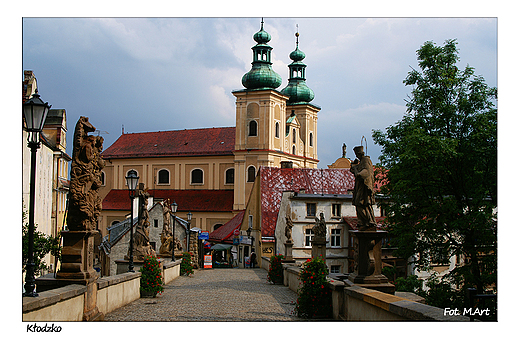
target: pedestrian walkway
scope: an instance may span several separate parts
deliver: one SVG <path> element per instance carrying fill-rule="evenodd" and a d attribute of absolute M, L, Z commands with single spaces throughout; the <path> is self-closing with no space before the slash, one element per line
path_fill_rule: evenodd
<path fill-rule="evenodd" d="M 249 269 L 235 269 L 214 269 L 198 270 L 190 277 L 184 276 L 178 277 L 165 286 L 164 292 L 155 298 L 142 298 L 105 315 L 105 321 L 229 321 L 235 322 L 246 321 L 302 321 L 294 315 L 295 302 L 298 296 L 286 286 L 267 283 L 267 271 L 261 268 Z"/>

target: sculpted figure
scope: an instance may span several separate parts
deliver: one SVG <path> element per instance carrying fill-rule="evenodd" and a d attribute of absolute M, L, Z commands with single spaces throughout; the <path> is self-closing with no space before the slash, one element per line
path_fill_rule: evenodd
<path fill-rule="evenodd" d="M 374 182 L 374 172 L 373 165 L 369 157 L 364 155 L 364 151 L 362 146 L 358 146 L 353 149 L 356 155 L 356 159 L 352 164 L 350 171 L 355 175 L 355 184 L 353 192 L 353 203 L 356 207 L 357 223 L 357 228 L 360 230 L 376 230 L 376 224 L 372 205 L 375 205 Z"/>
<path fill-rule="evenodd" d="M 318 237 L 326 237 L 326 225 L 323 212 L 320 213 L 320 218 L 315 217 L 316 224 L 314 225 L 313 229 L 312 229 L 315 236 Z"/>
<path fill-rule="evenodd" d="M 73 151 L 70 174 L 71 176 L 69 192 L 69 205 L 67 217 L 67 223 L 68 229 L 73 231 L 94 230 L 97 224 L 97 218 L 101 210 L 101 200 L 98 193 L 101 183 L 101 171 L 104 167 L 104 162 L 100 154 L 102 150 L 103 138 L 90 135 L 88 133 L 95 131 L 95 127 L 88 121 L 88 117 L 81 116 L 78 121 L 75 128 L 73 143 Z"/>
<path fill-rule="evenodd" d="M 285 235 L 287 238 L 287 243 L 293 243 L 292 234 L 292 229 L 294 224 L 291 218 L 291 215 L 290 210 L 288 210 L 286 216 L 286 220 Z"/>
<path fill-rule="evenodd" d="M 173 245 L 174 245 L 173 240 L 173 235 L 171 230 L 170 232 L 170 226 L 171 212 L 169 202 L 167 199 L 163 204 L 163 229 L 161 235 L 161 242 L 160 253 L 163 254 L 171 253 Z"/>
<path fill-rule="evenodd" d="M 148 199 L 149 195 L 146 190 L 139 189 L 139 201 L 140 205 L 139 210 L 139 218 L 134 237 L 134 255 L 137 259 L 142 260 L 147 255 L 155 255 L 155 252 L 150 244 L 149 233 L 149 218 L 147 206 Z"/>

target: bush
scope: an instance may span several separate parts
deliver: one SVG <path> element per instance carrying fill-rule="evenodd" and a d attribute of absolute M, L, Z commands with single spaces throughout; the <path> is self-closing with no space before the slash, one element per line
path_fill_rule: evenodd
<path fill-rule="evenodd" d="M 188 276 L 194 273 L 193 269 L 191 253 L 187 252 L 182 253 L 182 258 L 180 270 L 180 275 L 184 275 Z"/>
<path fill-rule="evenodd" d="M 328 282 L 327 278 L 328 270 L 324 260 L 320 256 L 306 261 L 302 266 L 302 269 L 299 276 L 300 278 L 300 287 L 297 292 L 298 296 L 295 311 L 298 317 L 309 318 L 319 317 L 322 318 L 327 318 L 331 316 L 332 310 L 332 295 L 331 290 L 327 287 Z"/>
<path fill-rule="evenodd" d="M 153 255 L 149 255 L 145 257 L 143 266 L 138 270 L 142 273 L 140 280 L 140 290 L 146 292 L 151 292 L 155 294 L 164 292 L 161 265 L 157 258 Z"/>
<path fill-rule="evenodd" d="M 283 270 L 282 261 L 285 257 L 282 255 L 273 255 L 270 259 L 270 266 L 269 268 L 267 280 L 275 284 L 279 283 L 283 283 Z"/>

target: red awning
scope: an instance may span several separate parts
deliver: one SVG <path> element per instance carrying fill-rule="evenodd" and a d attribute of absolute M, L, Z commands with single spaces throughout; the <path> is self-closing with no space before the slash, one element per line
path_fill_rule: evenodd
<path fill-rule="evenodd" d="M 233 235 L 235 230 L 239 230 L 242 223 L 245 211 L 240 211 L 238 214 L 225 224 L 209 234 L 209 241 L 221 243 L 226 241 L 228 242 L 232 242 Z"/>

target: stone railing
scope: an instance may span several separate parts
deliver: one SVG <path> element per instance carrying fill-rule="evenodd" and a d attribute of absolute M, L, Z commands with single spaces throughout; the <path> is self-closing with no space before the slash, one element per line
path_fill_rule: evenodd
<path fill-rule="evenodd" d="M 82 321 L 84 312 L 85 300 L 87 293 L 87 286 L 78 284 L 74 284 L 40 292 L 38 297 L 23 297 L 22 321 L 33 321 Z M 96 281 L 97 288 L 96 299 L 96 304 L 100 313 L 106 314 L 135 300 L 140 298 L 140 279 L 141 275 L 140 271 L 122 273 L 117 275 L 98 278 Z M 173 261 L 163 261 L 163 267 L 162 271 L 165 284 L 168 283 L 179 276 L 181 260 Z"/>
<path fill-rule="evenodd" d="M 412 293 L 403 293 L 397 292 L 393 295 L 361 287 L 353 284 L 347 280 L 338 280 L 330 279 L 329 287 L 332 292 L 332 314 L 334 320 L 357 321 L 470 321 L 470 318 L 463 316 L 444 316 L 444 310 L 439 308 L 420 303 L 422 298 Z M 296 293 L 300 285 L 299 279 L 300 267 L 284 265 L 284 285 L 289 288 Z"/>

